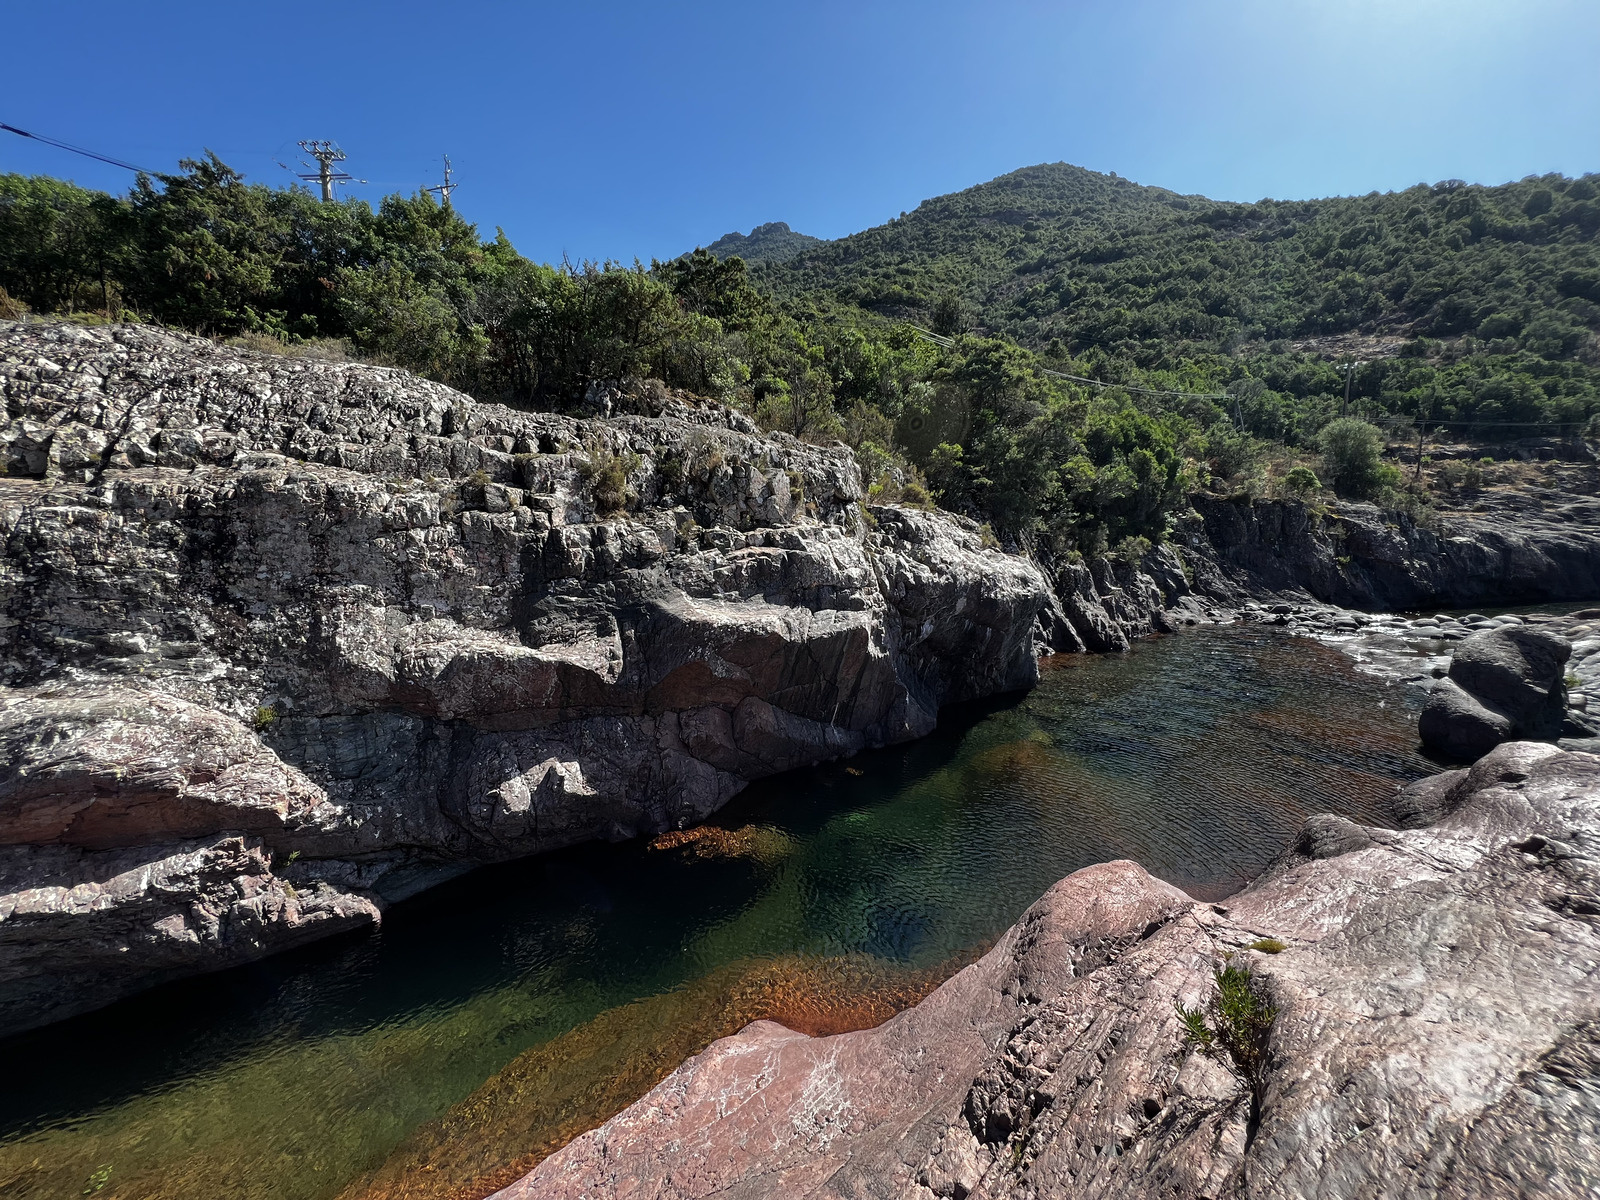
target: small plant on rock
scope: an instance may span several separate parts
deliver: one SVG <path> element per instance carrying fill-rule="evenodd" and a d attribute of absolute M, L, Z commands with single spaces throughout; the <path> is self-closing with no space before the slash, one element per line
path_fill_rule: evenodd
<path fill-rule="evenodd" d="M 595 449 L 579 462 L 578 471 L 597 513 L 602 516 L 617 515 L 625 511 L 631 501 L 637 498 L 628 484 L 628 475 L 639 466 L 639 459 L 632 454 L 618 455 L 602 449 Z"/>
<path fill-rule="evenodd" d="M 266 732 L 277 720 L 279 715 L 276 707 L 269 705 L 256 706 L 252 718 L 252 726 L 258 732 Z"/>
<path fill-rule="evenodd" d="M 1217 990 L 1206 1008 L 1187 1008 L 1179 1003 L 1176 1007 L 1188 1040 L 1211 1054 L 1219 1047 L 1227 1052 L 1237 1070 L 1254 1084 L 1258 1085 L 1265 1062 L 1267 1036 L 1279 1010 L 1269 1002 L 1248 968 L 1225 964 L 1213 971 Z"/>

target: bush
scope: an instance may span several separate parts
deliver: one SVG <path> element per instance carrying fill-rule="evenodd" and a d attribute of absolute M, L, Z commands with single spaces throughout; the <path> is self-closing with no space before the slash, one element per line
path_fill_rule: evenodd
<path fill-rule="evenodd" d="M 1248 968 L 1225 965 L 1213 971 L 1217 989 L 1207 1008 L 1186 1008 L 1179 1003 L 1176 1008 L 1188 1040 L 1213 1053 L 1218 1046 L 1228 1053 L 1238 1071 L 1257 1086 L 1265 1063 L 1267 1037 L 1278 1011 L 1260 990 Z"/>
<path fill-rule="evenodd" d="M 1321 482 L 1310 468 L 1303 465 L 1298 465 L 1288 471 L 1283 480 L 1285 489 L 1296 496 L 1307 497 L 1319 492 L 1322 486 Z"/>
<path fill-rule="evenodd" d="M 1232 481 L 1251 474 L 1259 467 L 1263 457 L 1263 448 L 1257 440 L 1234 429 L 1228 423 L 1219 423 L 1211 428 L 1202 439 L 1201 452 L 1211 473 L 1222 480 Z"/>
<path fill-rule="evenodd" d="M 1479 466 L 1465 460 L 1449 460 L 1436 467 L 1435 476 L 1437 482 L 1452 492 L 1474 492 L 1482 487 L 1484 480 L 1483 472 Z"/>
<path fill-rule="evenodd" d="M 1399 473 L 1382 462 L 1383 438 L 1379 428 L 1358 418 L 1339 418 L 1325 426 L 1319 436 L 1319 445 L 1322 452 L 1328 480 L 1340 495 L 1361 499 L 1373 498 L 1385 485 L 1393 486 Z"/>
<path fill-rule="evenodd" d="M 621 514 L 636 497 L 628 485 L 628 476 L 638 465 L 639 460 L 633 455 L 622 456 L 603 450 L 593 450 L 578 466 L 580 477 L 594 505 L 597 516 L 612 516 Z"/>

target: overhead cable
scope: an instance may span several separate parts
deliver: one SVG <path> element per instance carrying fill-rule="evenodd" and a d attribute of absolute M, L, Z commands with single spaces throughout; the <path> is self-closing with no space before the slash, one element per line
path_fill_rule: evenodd
<path fill-rule="evenodd" d="M 55 139 L 0 122 L 0 129 L 8 132 L 111 165 L 138 173 L 153 175 L 157 173 L 136 165 L 69 144 Z"/>

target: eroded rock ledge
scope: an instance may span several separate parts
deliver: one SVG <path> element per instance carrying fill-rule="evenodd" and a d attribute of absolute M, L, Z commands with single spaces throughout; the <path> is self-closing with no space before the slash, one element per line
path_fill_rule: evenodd
<path fill-rule="evenodd" d="M 987 955 L 918 1005 L 873 1030 L 813 1040 L 765 1021 L 710 1046 L 638 1102 L 498 1195 L 504 1200 L 742 1197 L 1066 1198 L 1115 1197 L 1592 1197 L 1600 1179 L 1600 757 L 1533 743 L 1506 743 L 1470 768 L 1422 780 L 1401 796 L 1409 830 L 1369 829 L 1330 815 L 1310 818 L 1293 849 L 1251 887 L 1221 906 L 1200 904 L 1127 861 L 1086 868 L 1057 883 Z M 1175 1007 L 1201 1005 L 1214 990 L 1213 969 L 1227 957 L 1253 971 L 1257 986 L 1278 1008 L 1260 1073 L 1247 1079 L 1229 1057 L 1188 1043 Z M 1286 945 L 1279 954 L 1250 948 L 1269 937 Z"/>
<path fill-rule="evenodd" d="M 698 822 L 755 777 L 928 733 L 942 704 L 1031 686 L 1051 604 L 1048 582 L 1029 561 L 985 548 L 976 526 L 941 513 L 865 508 L 851 453 L 760 433 L 740 415 L 684 397 L 655 395 L 649 415 L 580 419 L 487 406 L 398 370 L 254 354 L 148 328 L 0 324 L 0 385 L 7 411 L 0 452 L 0 1034 L 84 1010 L 161 979 L 218 967 L 376 919 L 384 903 L 477 863 Z"/>

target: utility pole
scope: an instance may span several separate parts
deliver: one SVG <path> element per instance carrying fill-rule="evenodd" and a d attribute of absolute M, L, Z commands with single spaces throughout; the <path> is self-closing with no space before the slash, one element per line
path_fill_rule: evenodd
<path fill-rule="evenodd" d="M 1419 425 L 1416 466 L 1414 477 L 1415 482 L 1420 485 L 1422 474 L 1423 452 L 1425 447 L 1426 429 L 1428 420 L 1431 415 L 1433 398 L 1431 393 L 1425 405 L 1419 405 Z"/>
<path fill-rule="evenodd" d="M 333 164 L 345 161 L 347 155 L 332 142 L 311 140 L 298 142 L 301 149 L 317 160 L 319 166 L 316 174 L 300 174 L 299 178 L 309 181 L 315 180 L 320 184 L 322 201 L 329 204 L 335 200 L 334 188 L 337 183 L 352 181 L 353 177 L 346 172 L 333 170 Z"/>
<path fill-rule="evenodd" d="M 438 193 L 444 206 L 449 206 L 452 193 L 459 184 L 452 181 L 452 165 L 449 156 L 445 154 L 443 158 L 444 166 L 444 182 L 440 185 L 436 185 L 423 189 L 431 193 Z"/>
<path fill-rule="evenodd" d="M 1349 361 L 1342 365 L 1346 378 L 1345 395 L 1340 417 L 1348 417 L 1349 411 L 1354 370 L 1366 364 L 1360 361 Z"/>

